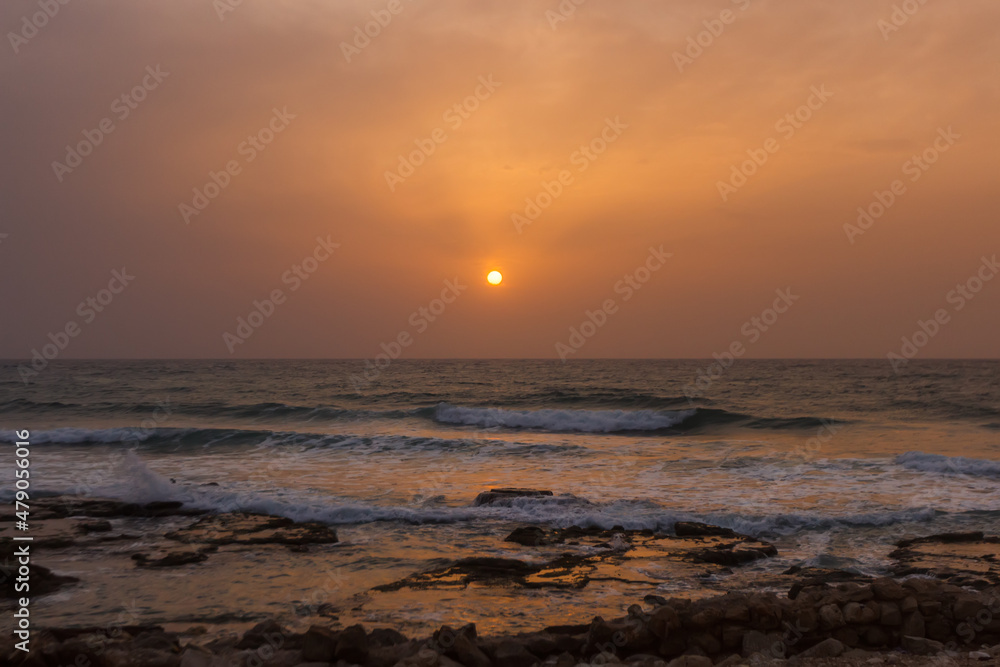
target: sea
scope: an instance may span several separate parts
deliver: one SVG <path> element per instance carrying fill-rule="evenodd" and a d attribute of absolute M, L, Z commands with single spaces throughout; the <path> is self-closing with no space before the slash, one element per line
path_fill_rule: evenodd
<path fill-rule="evenodd" d="M 1000 531 L 1000 361 L 912 361 L 898 375 L 886 360 L 759 361 L 667 360 L 397 360 L 376 372 L 358 360 L 248 361 L 55 361 L 25 385 L 14 362 L 0 362 L 0 443 L 14 443 L 14 430 L 30 430 L 32 495 L 74 494 L 142 502 L 176 500 L 215 512 L 260 512 L 335 526 L 341 542 L 299 553 L 284 549 L 224 549 L 204 563 L 155 571 L 134 568 L 127 555 L 144 547 L 144 525 L 130 525 L 136 540 L 48 552 L 40 562 L 82 581 L 33 603 L 36 623 L 73 626 L 106 624 L 129 608 L 139 621 L 227 632 L 273 616 L 290 626 L 358 622 L 419 633 L 450 623 L 476 622 L 481 632 L 511 632 L 617 614 L 646 595 L 699 596 L 735 589 L 768 588 L 772 576 L 794 566 L 841 569 L 864 574 L 887 573 L 893 544 L 903 538 L 962 530 Z M 776 544 L 780 555 L 724 574 L 696 576 L 667 564 L 643 562 L 630 577 L 577 590 L 526 590 L 480 586 L 379 593 L 373 588 L 474 555 L 538 560 L 546 555 L 503 540 L 518 525 L 670 530 L 676 521 L 698 521 L 725 527 Z M 550 490 L 552 496 L 519 498 L 488 506 L 474 505 L 477 494 L 497 486 Z M 9 507 L 14 493 L 13 446 L 3 464 L 1 499 Z"/>

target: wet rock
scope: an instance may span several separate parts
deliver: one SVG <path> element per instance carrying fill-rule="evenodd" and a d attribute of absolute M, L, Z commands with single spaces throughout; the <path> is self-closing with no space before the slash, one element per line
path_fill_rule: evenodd
<path fill-rule="evenodd" d="M 248 545 L 276 544 L 283 545 L 333 544 L 338 542 L 336 531 L 324 524 L 316 522 L 307 522 L 299 523 L 287 518 L 245 513 L 233 513 L 205 516 L 190 526 L 166 534 L 166 538 L 185 543 L 201 543 L 215 545 L 229 545 L 233 544 Z"/>
<path fill-rule="evenodd" d="M 689 552 L 689 557 L 695 561 L 715 564 L 730 567 L 741 565 L 765 558 L 778 555 L 777 549 L 771 544 L 754 540 L 725 544 L 703 549 L 696 549 Z"/>
<path fill-rule="evenodd" d="M 35 595 L 45 595 L 53 592 L 65 586 L 80 581 L 74 577 L 55 574 L 49 568 L 33 563 L 29 565 L 31 593 Z M 12 582 L 17 576 L 18 565 L 0 565 L 0 582 Z M 7 598 L 13 599 L 23 596 L 16 592 L 13 585 L 2 585 L 0 589 L 0 599 Z"/>
<path fill-rule="evenodd" d="M 896 546 L 900 548 L 908 548 L 918 544 L 939 543 L 976 542 L 986 539 L 984 533 L 980 531 L 972 532 L 958 532 L 939 534 L 899 541 Z"/>
<path fill-rule="evenodd" d="M 422 573 L 418 573 L 399 581 L 374 587 L 376 591 L 395 591 L 404 588 L 424 589 L 436 586 L 464 588 L 473 583 L 502 587 L 545 588 L 579 588 L 585 586 L 588 580 L 586 574 L 590 558 L 566 554 L 544 564 L 533 564 L 515 559 L 491 557 L 473 557 L 462 559 L 446 567 Z"/>
<path fill-rule="evenodd" d="M 741 537 L 742 538 L 747 536 L 741 535 L 730 529 L 697 522 L 677 522 L 674 526 L 674 531 L 677 536 L 682 537 L 694 537 L 715 536 L 731 538 Z"/>
<path fill-rule="evenodd" d="M 83 522 L 78 524 L 78 528 L 81 533 L 86 534 L 98 532 L 110 532 L 112 529 L 112 524 L 108 521 L 91 521 L 89 522 Z"/>
<path fill-rule="evenodd" d="M 203 562 L 209 558 L 206 554 L 198 552 L 171 552 L 160 558 L 151 558 L 146 554 L 141 553 L 133 554 L 131 558 L 135 561 L 137 566 L 148 568 L 154 568 L 177 567 L 190 564 L 194 564 Z"/>
<path fill-rule="evenodd" d="M 512 542 L 526 546 L 540 546 L 546 544 L 545 535 L 545 531 L 540 528 L 532 526 L 522 527 L 517 528 L 506 537 L 504 541 Z"/>
<path fill-rule="evenodd" d="M 520 488 L 498 488 L 480 493 L 475 499 L 473 505 L 480 506 L 492 505 L 500 501 L 509 501 L 518 498 L 530 498 L 549 497 L 553 496 L 553 492 L 548 490 L 536 490 Z"/>

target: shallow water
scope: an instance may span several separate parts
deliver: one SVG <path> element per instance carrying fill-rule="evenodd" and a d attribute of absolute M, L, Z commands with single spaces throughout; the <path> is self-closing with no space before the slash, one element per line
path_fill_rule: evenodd
<path fill-rule="evenodd" d="M 174 499 L 217 510 L 252 510 L 336 524 L 342 543 L 301 554 L 282 549 L 223 549 L 205 563 L 172 571 L 140 571 L 106 557 L 108 549 L 52 552 L 45 563 L 84 581 L 36 603 L 37 618 L 60 625 L 102 624 L 132 604 L 146 621 L 227 626 L 277 614 L 294 626 L 321 618 L 312 598 L 324 598 L 324 614 L 421 631 L 449 622 L 476 621 L 483 631 L 526 629 L 617 613 L 647 593 L 698 595 L 724 589 L 759 586 L 794 563 L 883 571 L 891 543 L 903 537 L 960 529 L 1000 531 L 1000 368 L 998 362 L 914 362 L 902 377 L 881 361 L 740 362 L 691 396 L 691 387 L 711 369 L 704 361 L 482 362 L 395 362 L 371 386 L 359 387 L 351 380 L 363 370 L 362 362 L 68 362 L 55 365 L 26 387 L 11 364 L 0 366 L 0 440 L 13 441 L 13 428 L 32 430 L 34 493 L 78 493 L 143 501 Z M 370 588 L 466 555 L 493 555 L 531 559 L 546 553 L 502 541 L 512 528 L 522 524 L 669 529 L 676 520 L 702 520 L 773 541 L 781 554 L 724 577 L 703 578 L 672 563 L 635 563 L 635 584 L 593 582 L 583 591 L 454 590 L 371 593 Z M 492 507 L 472 506 L 477 493 L 494 485 L 552 489 L 554 497 L 523 499 Z M 9 497 L 13 479 L 5 466 L 4 498 Z M 116 544 L 123 557 L 138 546 Z"/>

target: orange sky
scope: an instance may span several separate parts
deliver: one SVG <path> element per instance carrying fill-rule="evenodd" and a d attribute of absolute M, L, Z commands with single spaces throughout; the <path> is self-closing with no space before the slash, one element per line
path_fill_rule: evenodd
<path fill-rule="evenodd" d="M 35 32 L 25 25 L 39 9 L 35 2 L 4 2 L 0 19 L 7 43 L 1 47 L 0 204 L 0 357 L 25 358 L 73 322 L 79 327 L 60 357 L 230 357 L 308 357 L 372 357 L 403 333 L 412 336 L 405 357 L 557 357 L 557 345 L 610 298 L 615 312 L 571 357 L 707 357 L 742 341 L 749 357 L 884 357 L 942 308 L 950 317 L 920 351 L 922 357 L 997 357 L 1000 352 L 1000 280 L 989 282 L 960 309 L 948 294 L 1000 251 L 997 104 L 1000 99 L 1000 6 L 994 0 L 925 3 L 910 17 L 892 2 L 588 0 L 580 3 L 536 0 L 371 0 L 248 0 L 226 12 L 227 0 L 141 3 L 90 0 L 65 4 Z M 278 288 L 284 299 L 258 329 L 233 346 L 223 338 Z M 787 287 L 800 298 L 754 341 L 744 328 Z M 296 289 L 287 272 L 315 251 L 318 237 L 340 246 Z M 122 266 L 136 279 L 91 317 L 79 304 L 99 293 Z M 671 255 L 629 299 L 620 283 L 660 247 Z M 900 195 L 861 235 L 844 229 L 896 182 Z M 469 287 L 423 328 L 420 315 L 455 278 Z M 184 215 L 212 173 L 228 183 L 200 214 Z M 387 177 L 420 143 L 434 151 L 404 179 Z M 531 224 L 515 223 L 545 188 L 559 194 Z M 262 151 L 242 143 L 271 124 L 276 110 L 288 114 Z M 85 131 L 101 142 L 69 172 L 66 146 L 87 142 Z M 719 188 L 753 155 L 763 162 L 739 188 Z M 377 17 L 385 22 L 363 48 L 344 46 Z M 488 287 L 484 275 L 496 267 L 506 274 L 501 288 Z M 119 99 L 145 80 L 144 101 Z M 910 161 L 925 152 L 936 161 L 924 169 Z"/>

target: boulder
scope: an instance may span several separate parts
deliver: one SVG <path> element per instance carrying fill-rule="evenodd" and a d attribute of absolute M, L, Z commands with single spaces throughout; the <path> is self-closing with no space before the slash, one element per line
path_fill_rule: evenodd
<path fill-rule="evenodd" d="M 546 544 L 545 535 L 545 531 L 539 527 L 531 526 L 525 527 L 518 527 L 505 538 L 505 541 L 519 544 L 525 546 L 540 546 Z"/>
<path fill-rule="evenodd" d="M 531 667 L 540 660 L 519 643 L 511 640 L 503 640 L 495 647 L 494 656 L 494 663 L 495 667 Z"/>
<path fill-rule="evenodd" d="M 338 634 L 327 628 L 319 626 L 311 626 L 303 636 L 302 647 L 303 659 L 308 662 L 332 662 L 336 660 L 335 656 L 338 640 Z"/>
<path fill-rule="evenodd" d="M 819 617 L 822 627 L 829 630 L 835 629 L 845 625 L 845 621 L 843 613 L 839 607 L 835 604 L 826 604 L 819 609 Z"/>
<path fill-rule="evenodd" d="M 847 647 L 841 642 L 833 638 L 829 638 L 822 641 L 801 653 L 801 658 L 834 658 L 838 657 L 846 651 Z"/>
<path fill-rule="evenodd" d="M 346 661 L 350 663 L 360 665 L 366 663 L 369 652 L 369 641 L 363 625 L 354 625 L 343 630 L 338 636 L 334 654 L 337 659 Z"/>
<path fill-rule="evenodd" d="M 944 650 L 944 645 L 940 642 L 919 637 L 904 635 L 901 640 L 901 646 L 908 652 L 919 655 L 935 655 Z"/>
<path fill-rule="evenodd" d="M 926 634 L 926 628 L 923 616 L 917 612 L 912 612 L 904 617 L 902 628 L 901 628 L 903 635 L 923 638 Z"/>

